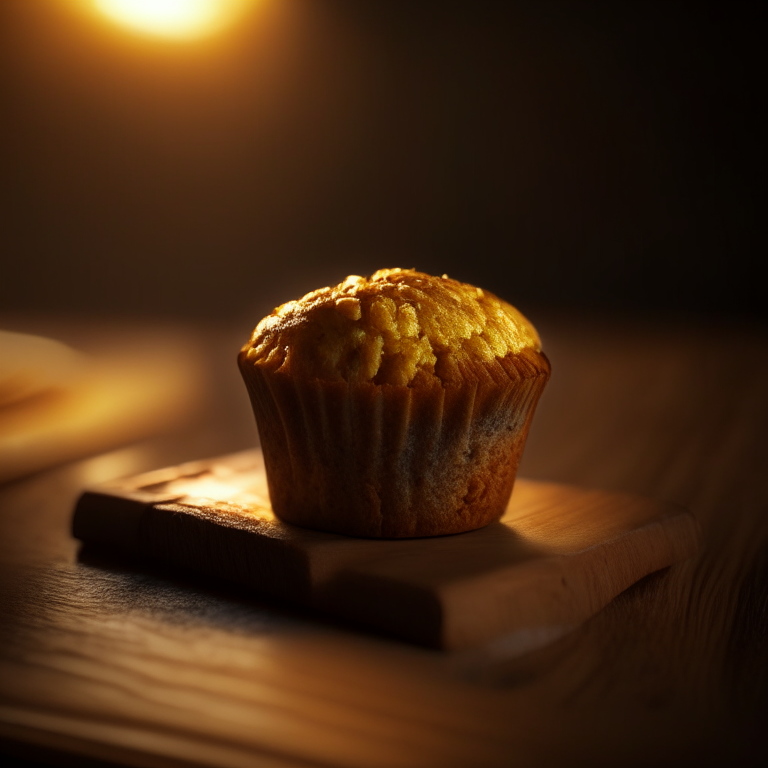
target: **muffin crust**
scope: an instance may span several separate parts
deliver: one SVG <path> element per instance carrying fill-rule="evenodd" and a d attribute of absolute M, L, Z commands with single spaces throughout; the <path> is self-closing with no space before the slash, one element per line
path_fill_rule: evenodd
<path fill-rule="evenodd" d="M 518 310 L 490 293 L 446 277 L 434 277 L 414 270 L 382 269 L 368 279 L 352 275 L 338 286 L 319 289 L 279 307 L 259 323 L 243 351 L 249 363 L 303 378 L 406 386 L 435 379 L 444 385 L 461 384 L 469 370 L 494 364 L 496 360 L 527 349 L 541 351 L 540 340 L 533 326 Z"/>

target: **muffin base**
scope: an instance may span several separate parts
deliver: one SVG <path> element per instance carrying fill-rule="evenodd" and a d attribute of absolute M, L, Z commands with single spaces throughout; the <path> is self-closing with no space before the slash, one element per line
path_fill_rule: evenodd
<path fill-rule="evenodd" d="M 550 367 L 544 354 L 532 350 L 502 359 L 493 375 L 478 376 L 469 371 L 461 386 L 444 386 L 438 381 L 416 387 L 308 380 L 253 365 L 241 354 L 238 362 L 250 396 L 262 444 L 273 511 L 281 520 L 310 528 L 361 537 L 398 538 L 444 535 L 476 529 L 500 518 L 507 506 L 536 404 L 549 377 Z"/>

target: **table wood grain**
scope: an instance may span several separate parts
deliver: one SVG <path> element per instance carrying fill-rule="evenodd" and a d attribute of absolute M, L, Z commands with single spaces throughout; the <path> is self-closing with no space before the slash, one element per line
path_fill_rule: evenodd
<path fill-rule="evenodd" d="M 86 555 L 69 533 L 74 502 L 86 485 L 166 465 L 247 448 L 255 443 L 255 429 L 233 360 L 242 334 L 226 328 L 188 329 L 213 372 L 206 406 L 184 427 L 125 448 L 5 484 L 0 489 L 0 741 L 4 752 L 54 763 L 68 758 L 137 766 L 327 766 L 688 765 L 759 764 L 767 757 L 763 729 L 768 711 L 768 483 L 765 466 L 768 425 L 768 337 L 765 330 L 731 322 L 553 317 L 536 318 L 554 373 L 536 416 L 520 474 L 528 478 L 643 495 L 689 507 L 701 527 L 705 545 L 699 556 L 652 575 L 621 594 L 582 627 L 544 649 L 518 657 L 501 647 L 446 653 L 379 638 L 197 579 Z M 111 329 L 69 327 L 57 320 L 59 338 L 82 346 L 103 344 Z M 152 329 L 125 327 L 136 342 Z M 44 319 L 29 331 L 53 332 Z"/>

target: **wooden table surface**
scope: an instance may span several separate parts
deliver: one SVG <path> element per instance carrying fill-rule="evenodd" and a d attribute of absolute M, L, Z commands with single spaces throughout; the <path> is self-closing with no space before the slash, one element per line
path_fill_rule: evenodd
<path fill-rule="evenodd" d="M 182 428 L 100 455 L 7 483 L 0 490 L 0 753 L 49 764 L 156 766 L 322 766 L 352 768 L 397 766 L 682 765 L 759 765 L 768 755 L 763 729 L 768 719 L 768 333 L 736 322 L 553 317 L 535 317 L 554 371 L 535 420 L 521 471 L 528 478 L 634 493 L 685 504 L 704 530 L 705 548 L 697 557 L 650 576 L 626 591 L 582 627 L 544 649 L 514 658 L 498 647 L 447 654 L 365 634 L 176 574 L 82 552 L 69 531 L 74 502 L 85 485 L 149 469 L 247 448 L 257 440 L 247 399 L 234 363 L 243 329 L 215 328 L 175 329 L 196 346 L 211 375 L 204 404 Z M 37 319 L 22 330 L 44 332 L 86 348 L 103 346 L 115 329 Z M 138 342 L 153 329 L 129 325 L 120 330 Z"/>

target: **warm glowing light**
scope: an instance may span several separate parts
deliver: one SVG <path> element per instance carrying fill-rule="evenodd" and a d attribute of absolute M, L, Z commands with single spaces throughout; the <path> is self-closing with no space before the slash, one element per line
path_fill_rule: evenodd
<path fill-rule="evenodd" d="M 169 38 L 184 39 L 198 38 L 213 33 L 230 21 L 247 4 L 249 0 L 94 0 L 97 9 L 110 18 L 137 31 L 150 35 Z"/>

